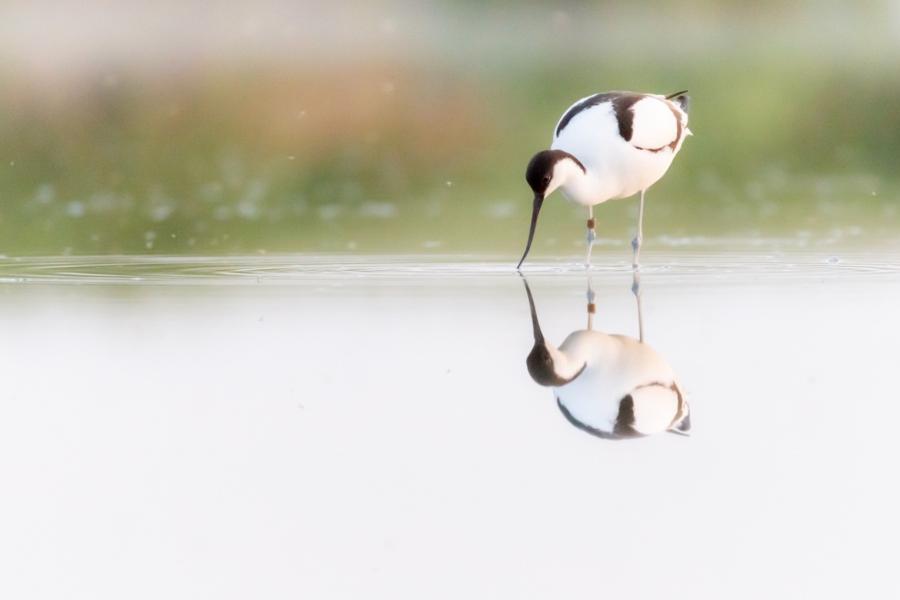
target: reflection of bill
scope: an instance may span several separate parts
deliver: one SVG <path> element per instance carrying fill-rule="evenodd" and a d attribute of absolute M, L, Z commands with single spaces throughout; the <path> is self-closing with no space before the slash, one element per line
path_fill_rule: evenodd
<path fill-rule="evenodd" d="M 690 410 L 671 367 L 656 351 L 642 341 L 624 335 L 608 334 L 593 330 L 593 302 L 588 304 L 588 328 L 571 333 L 558 348 L 545 340 L 540 327 L 530 286 L 523 277 L 530 308 L 534 335 L 534 345 L 526 361 L 530 375 L 538 385 L 552 387 L 561 412 L 576 427 L 602 438 L 615 439 L 643 436 L 665 431 L 686 435 L 690 432 Z M 638 301 L 639 323 L 641 309 Z M 589 284 L 589 298 L 593 295 Z"/>

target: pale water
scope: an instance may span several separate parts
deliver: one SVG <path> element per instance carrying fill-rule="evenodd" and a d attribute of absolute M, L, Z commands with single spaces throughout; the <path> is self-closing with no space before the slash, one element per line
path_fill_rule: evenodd
<path fill-rule="evenodd" d="M 3 598 L 803 598 L 894 597 L 900 589 L 895 570 L 898 492 L 900 253 L 782 250 L 765 248 L 726 254 L 690 249 L 645 255 L 641 284 L 645 340 L 675 368 L 692 406 L 693 433 L 611 442 L 570 426 L 548 390 L 533 383 L 524 365 L 533 336 L 527 301 L 512 259 L 306 256 L 204 259 L 110 258 L 4 259 L 0 265 L 0 363 L 5 385 L 0 407 L 0 593 Z M 556 342 L 586 325 L 586 273 L 572 262 L 526 264 L 545 336 Z M 595 255 L 596 330 L 637 335 L 637 311 L 627 257 L 611 251 Z"/>

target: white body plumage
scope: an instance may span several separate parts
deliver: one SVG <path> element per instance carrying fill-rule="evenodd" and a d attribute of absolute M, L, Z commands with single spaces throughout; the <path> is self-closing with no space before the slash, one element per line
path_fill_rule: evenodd
<path fill-rule="evenodd" d="M 571 333 L 559 348 L 559 352 L 566 357 L 567 362 L 586 365 L 581 373 L 567 384 L 552 388 L 560 407 L 569 420 L 586 429 L 617 436 L 647 435 L 675 429 L 689 412 L 671 366 L 654 350 L 646 344 L 624 335 L 612 335 L 590 330 L 582 330 Z M 629 416 L 624 416 L 622 404 L 630 397 Z M 623 423 L 623 416 L 630 421 Z"/>
<path fill-rule="evenodd" d="M 607 99 L 579 110 L 576 109 L 597 96 L 581 99 L 566 111 L 555 129 L 551 150 L 562 150 L 577 158 L 584 167 L 583 171 L 569 161 L 561 161 L 558 167 L 568 172 L 559 174 L 560 187 L 567 199 L 585 206 L 592 206 L 612 199 L 629 197 L 650 187 L 666 173 L 689 131 L 687 127 L 688 116 L 679 104 L 659 95 L 616 93 L 621 95 L 605 94 Z M 639 97 L 627 108 L 616 110 L 616 103 Z M 623 120 L 630 118 L 630 139 L 626 140 L 621 133 L 628 131 Z M 564 118 L 577 110 L 562 127 Z"/>

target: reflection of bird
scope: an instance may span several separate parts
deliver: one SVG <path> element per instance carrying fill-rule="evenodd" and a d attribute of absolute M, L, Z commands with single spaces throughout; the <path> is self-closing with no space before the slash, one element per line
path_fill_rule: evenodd
<path fill-rule="evenodd" d="M 602 333 L 592 329 L 593 303 L 589 304 L 588 329 L 572 332 L 558 348 L 547 342 L 541 331 L 531 291 L 523 278 L 530 307 L 534 337 L 534 345 L 527 359 L 528 371 L 536 383 L 553 388 L 560 411 L 575 426 L 599 437 L 614 439 L 641 436 L 666 431 L 688 435 L 690 428 L 690 411 L 671 367 L 657 352 L 643 342 L 627 336 Z"/>
<path fill-rule="evenodd" d="M 531 246 L 540 209 L 545 198 L 558 188 L 572 201 L 588 208 L 588 262 L 594 237 L 593 206 L 611 199 L 628 197 L 640 192 L 640 202 L 637 233 L 633 241 L 634 263 L 637 264 L 642 240 L 642 223 L 645 191 L 665 174 L 689 130 L 687 113 L 688 99 L 684 91 L 666 96 L 628 92 L 612 92 L 596 94 L 578 101 L 565 112 L 555 128 L 551 149 L 536 153 L 527 166 L 526 179 L 534 194 L 532 219 L 526 248 L 517 268 L 521 266 Z"/>

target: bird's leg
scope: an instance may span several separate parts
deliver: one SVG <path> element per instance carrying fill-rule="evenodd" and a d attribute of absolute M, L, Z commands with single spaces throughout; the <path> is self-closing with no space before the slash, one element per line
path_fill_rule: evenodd
<path fill-rule="evenodd" d="M 642 229 L 643 227 L 644 203 L 645 192 L 643 189 L 640 194 L 638 218 L 637 231 L 632 243 L 633 253 L 633 266 L 636 270 L 640 268 L 640 252 L 643 239 Z"/>
<path fill-rule="evenodd" d="M 596 311 L 595 298 L 595 293 L 592 287 L 592 280 L 590 274 L 588 275 L 587 300 L 587 330 L 593 330 L 593 318 Z"/>
<path fill-rule="evenodd" d="M 596 239 L 595 225 L 595 221 L 593 217 L 593 207 L 589 206 L 589 216 L 587 222 L 587 243 L 586 262 L 585 264 L 586 268 L 590 269 L 591 263 L 591 257 L 593 244 Z"/>
<path fill-rule="evenodd" d="M 642 313 L 641 288 L 640 272 L 638 266 L 639 265 L 633 265 L 633 278 L 632 291 L 636 299 L 638 323 L 639 342 L 643 342 L 644 338 L 644 333 Z"/>

